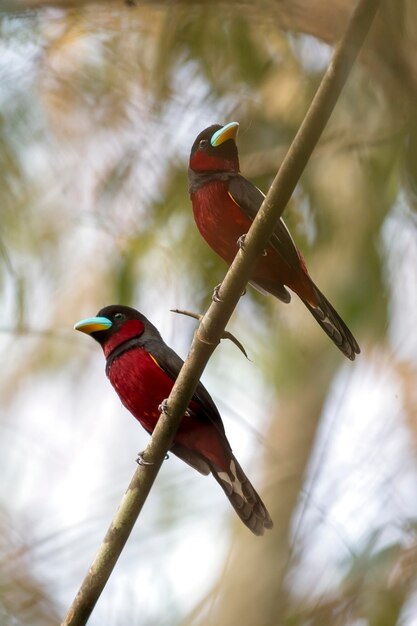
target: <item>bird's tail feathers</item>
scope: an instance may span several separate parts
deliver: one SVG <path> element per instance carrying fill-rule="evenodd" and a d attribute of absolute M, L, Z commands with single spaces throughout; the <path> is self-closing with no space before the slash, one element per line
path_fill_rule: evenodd
<path fill-rule="evenodd" d="M 345 323 L 327 299 L 321 292 L 316 285 L 312 285 L 317 302 L 317 306 L 312 306 L 307 300 L 303 299 L 304 303 L 321 327 L 332 340 L 335 344 L 352 362 L 360 351 L 359 346 L 353 335 Z"/>
<path fill-rule="evenodd" d="M 264 504 L 240 466 L 235 457 L 231 454 L 230 461 L 229 471 L 222 471 L 218 467 L 211 465 L 212 474 L 223 490 L 237 513 L 245 525 L 256 535 L 263 535 L 266 529 L 272 528 L 273 523 L 269 514 Z"/>
<path fill-rule="evenodd" d="M 209 475 L 211 471 L 211 468 L 203 456 L 195 451 L 180 444 L 175 443 L 171 446 L 170 451 L 199 472 L 204 475 Z"/>

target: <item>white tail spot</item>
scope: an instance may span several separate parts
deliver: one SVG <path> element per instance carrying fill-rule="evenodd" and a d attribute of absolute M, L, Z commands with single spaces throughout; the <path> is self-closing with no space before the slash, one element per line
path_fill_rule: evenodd
<path fill-rule="evenodd" d="M 334 324 L 333 323 L 329 318 L 328 316 L 327 316 L 322 319 L 322 322 L 331 326 L 334 328 L 335 328 Z"/>
<path fill-rule="evenodd" d="M 243 500 L 247 500 L 243 493 L 242 488 L 242 483 L 238 480 L 237 475 L 236 466 L 234 461 L 232 458 L 230 465 L 230 472 L 233 478 L 231 479 L 228 473 L 224 472 L 219 472 L 218 475 L 222 481 L 228 483 L 231 487 L 233 492 L 238 494 Z"/>

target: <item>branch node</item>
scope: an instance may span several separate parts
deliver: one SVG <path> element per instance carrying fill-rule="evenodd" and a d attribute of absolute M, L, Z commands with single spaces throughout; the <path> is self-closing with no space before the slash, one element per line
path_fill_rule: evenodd
<path fill-rule="evenodd" d="M 215 346 L 219 344 L 220 342 L 221 341 L 213 342 L 208 340 L 203 337 L 201 331 L 201 326 L 199 326 L 196 332 L 196 335 L 199 340 L 200 341 L 205 344 L 208 345 Z"/>

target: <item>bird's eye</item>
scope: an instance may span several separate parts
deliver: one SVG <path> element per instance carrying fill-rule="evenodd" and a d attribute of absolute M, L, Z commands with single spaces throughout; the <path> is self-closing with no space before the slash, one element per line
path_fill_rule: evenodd
<path fill-rule="evenodd" d="M 114 315 L 114 319 L 116 320 L 120 320 L 123 319 L 123 314 L 119 312 Z"/>
<path fill-rule="evenodd" d="M 208 139 L 202 139 L 199 144 L 199 148 L 201 148 L 203 149 L 207 147 L 209 143 Z"/>

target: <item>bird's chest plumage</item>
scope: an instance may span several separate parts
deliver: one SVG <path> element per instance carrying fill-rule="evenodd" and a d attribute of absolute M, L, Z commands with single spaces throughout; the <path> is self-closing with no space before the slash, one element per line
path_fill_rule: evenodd
<path fill-rule="evenodd" d="M 237 240 L 242 234 L 246 234 L 252 222 L 244 214 L 240 208 L 232 199 L 228 192 L 228 181 L 218 181 L 214 180 L 207 183 L 191 194 L 192 203 L 195 221 L 201 234 L 213 250 L 223 258 L 230 265 L 238 250 Z"/>
<path fill-rule="evenodd" d="M 173 385 L 173 381 L 169 377 L 157 364 L 144 348 L 136 348 L 122 353 L 112 364 L 108 373 L 109 378 L 125 407 L 135 416 L 145 429 L 152 432 L 157 422 L 159 415 L 158 405 L 168 397 Z"/>

